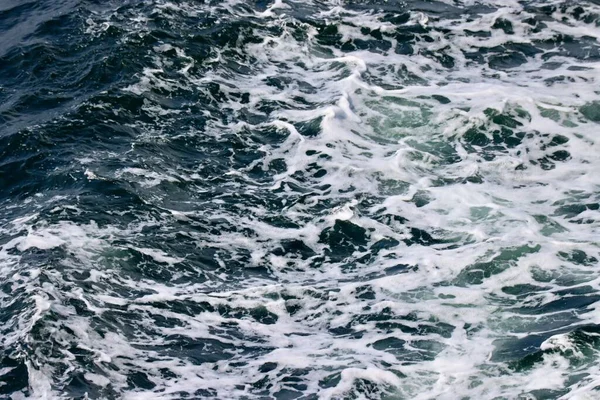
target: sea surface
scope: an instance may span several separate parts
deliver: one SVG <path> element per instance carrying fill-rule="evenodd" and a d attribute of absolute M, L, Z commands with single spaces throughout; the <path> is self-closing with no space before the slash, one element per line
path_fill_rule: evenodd
<path fill-rule="evenodd" d="M 0 399 L 264 399 L 483 400 L 600 399 L 600 2 L 596 0 L 274 0 L 0 0 Z"/>

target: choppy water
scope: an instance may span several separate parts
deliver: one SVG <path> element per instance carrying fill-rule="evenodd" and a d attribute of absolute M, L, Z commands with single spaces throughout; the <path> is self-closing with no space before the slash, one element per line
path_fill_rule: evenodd
<path fill-rule="evenodd" d="M 446 0 L 442 1 L 328 1 L 2 0 L 0 12 L 0 398 L 51 399 L 600 399 L 600 213 L 600 6 L 597 1 Z"/>

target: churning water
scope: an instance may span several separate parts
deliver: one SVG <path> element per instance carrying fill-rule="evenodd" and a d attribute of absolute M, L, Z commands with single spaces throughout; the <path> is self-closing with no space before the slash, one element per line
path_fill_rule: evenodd
<path fill-rule="evenodd" d="M 16 399 L 464 399 L 599 399 L 600 393 L 600 6 L 597 0 L 439 0 L 435 1 L 221 0 L 1 0 L 0 17 L 0 397 Z"/>

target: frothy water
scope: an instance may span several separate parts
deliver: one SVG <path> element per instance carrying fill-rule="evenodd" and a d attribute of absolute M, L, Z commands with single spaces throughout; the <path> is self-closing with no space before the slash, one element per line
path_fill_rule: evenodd
<path fill-rule="evenodd" d="M 0 124 L 0 205 L 0 339 L 0 395 L 7 398 L 148 399 L 594 399 L 600 397 L 600 270 L 600 141 L 600 6 L 594 1 L 273 1 L 14 1 L 0 5 Z"/>

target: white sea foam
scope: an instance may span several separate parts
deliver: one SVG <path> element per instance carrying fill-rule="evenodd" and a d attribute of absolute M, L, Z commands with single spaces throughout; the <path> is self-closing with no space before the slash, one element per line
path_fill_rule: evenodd
<path fill-rule="evenodd" d="M 408 10 L 407 25 L 426 27 L 429 40 L 415 41 L 412 55 L 396 54 L 395 24 L 383 20 L 383 13 L 331 2 L 307 3 L 322 24 L 336 25 L 342 41 L 372 40 L 364 28 L 382 32 L 391 47 L 344 51 L 320 42 L 318 29 L 292 15 L 300 3 L 275 1 L 255 13 L 260 43 L 250 41 L 238 50 L 252 61 L 224 52 L 212 54 L 214 67 L 199 70 L 190 52 L 168 42 L 153 46 L 148 57 L 154 61 L 140 72 L 139 81 L 123 89 L 130 96 L 159 92 L 174 97 L 178 91 L 209 93 L 209 84 L 219 84 L 230 120 L 207 117 L 205 131 L 177 132 L 177 137 L 202 138 L 227 147 L 232 136 L 261 155 L 241 167 L 232 161 L 223 177 L 201 175 L 202 159 L 192 167 L 156 166 L 107 168 L 101 155 L 81 155 L 88 180 L 111 179 L 140 185 L 136 193 L 153 211 L 136 215 L 139 223 L 119 227 L 92 222 L 48 221 L 37 215 L 13 220 L 6 233 L 15 236 L 0 248 L 3 275 L 35 251 L 67 251 L 57 263 L 71 272 L 51 268 L 14 275 L 15 287 L 36 287 L 29 296 L 36 310 L 19 324 L 26 336 L 47 312 L 61 316 L 44 322 L 67 366 L 58 378 L 44 366 L 28 364 L 32 391 L 39 398 L 60 396 L 51 389 L 66 383 L 80 356 L 95 366 L 83 376 L 92 384 L 113 390 L 119 397 L 175 399 L 184 395 L 219 398 L 285 396 L 282 391 L 311 393 L 321 398 L 380 398 L 382 390 L 399 399 L 536 398 L 544 390 L 566 399 L 592 399 L 600 378 L 594 349 L 587 356 L 570 332 L 600 322 L 596 304 L 571 307 L 559 301 L 574 298 L 584 301 L 598 292 L 598 199 L 600 157 L 597 124 L 586 119 L 580 108 L 597 98 L 598 63 L 558 53 L 550 59 L 557 67 L 549 70 L 541 53 L 531 55 L 515 68 L 497 68 L 468 58 L 466 53 L 502 46 L 535 44 L 567 33 L 575 39 L 600 38 L 599 28 L 558 10 L 547 16 L 546 27 L 536 32 L 525 20 L 535 12 L 518 1 L 444 2 L 450 6 L 491 5 L 495 10 L 472 17 L 465 14 L 443 19 L 433 12 Z M 233 20 L 253 14 L 238 1 L 215 7 L 158 1 L 153 12 L 175 21 L 177 13 L 199 15 L 219 11 Z M 333 245 L 322 238 L 337 225 L 364 229 L 364 244 L 353 246 L 340 260 L 327 256 Z M 507 124 L 524 135 L 517 145 L 491 148 L 469 145 L 469 135 L 479 128 L 488 142 Z M 135 154 L 135 144 L 174 140 L 166 131 L 139 123 L 140 134 L 127 156 Z M 154 118 L 180 117 L 188 111 L 168 109 L 148 101 L 143 108 Z M 568 151 L 570 157 L 545 169 L 541 160 L 558 150 Z M 162 184 L 185 184 L 194 188 L 186 196 L 161 190 Z M 294 239 L 303 242 L 307 256 L 277 249 Z M 274 212 L 263 203 L 243 202 L 264 195 L 284 204 Z M 88 33 L 96 38 L 109 28 L 100 20 L 87 22 Z M 253 144 L 247 132 L 269 131 L 277 139 Z M 127 380 L 140 372 L 153 384 L 133 389 Z M 130 28 L 132 35 L 147 31 L 150 19 L 141 16 Z M 439 240 L 428 245 L 414 241 L 417 229 Z M 492 27 L 500 18 L 511 22 L 513 34 Z M 72 271 L 88 273 L 85 289 L 78 287 Z M 446 68 L 431 53 L 452 56 L 454 65 Z M 226 68 L 231 62 L 253 72 L 237 75 Z M 213 196 L 205 184 L 210 177 L 220 186 Z M 108 328 L 99 331 L 93 318 L 106 318 Z M 372 245 L 387 240 L 394 243 L 375 252 Z M 316 133 L 304 133 L 301 125 L 313 122 Z M 267 180 L 252 174 L 256 168 L 271 177 Z M 210 156 L 222 149 L 215 145 L 204 150 Z M 286 219 L 288 225 L 278 225 L 267 217 Z M 548 147 L 557 134 L 567 139 Z M 247 102 L 235 98 L 235 93 L 248 94 Z M 587 3 L 586 12 L 598 12 L 598 7 Z M 2 342 L 11 344 L 21 339 L 17 335 Z M 523 367 L 532 354 L 540 357 Z M 254 114 L 260 122 L 242 118 Z"/>

